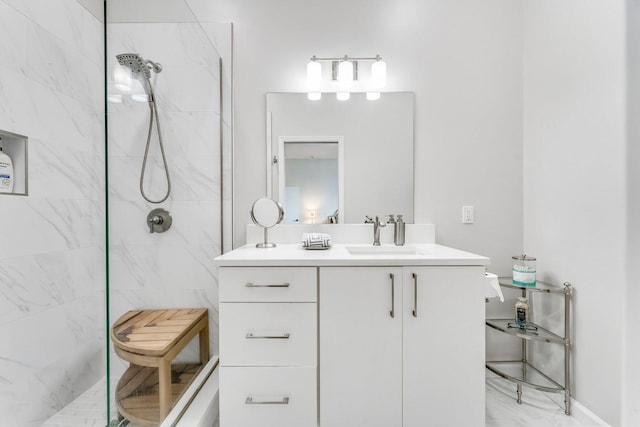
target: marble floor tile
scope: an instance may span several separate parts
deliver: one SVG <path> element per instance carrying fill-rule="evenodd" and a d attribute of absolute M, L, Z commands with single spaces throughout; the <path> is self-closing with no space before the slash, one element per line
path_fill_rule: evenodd
<path fill-rule="evenodd" d="M 522 404 L 516 404 L 516 388 L 514 384 L 501 378 L 495 377 L 489 377 L 486 381 L 486 427 L 562 427 L 589 426 L 592 424 L 584 424 L 572 416 L 564 415 L 564 408 L 558 405 L 544 393 L 530 388 L 525 388 L 523 392 Z M 105 400 L 106 384 L 104 378 L 85 393 L 46 422 L 42 427 L 104 426 L 105 418 L 104 404 Z"/>
<path fill-rule="evenodd" d="M 548 394 L 528 387 L 523 387 L 522 404 L 516 403 L 516 385 L 499 377 L 487 377 L 486 382 L 486 427 L 517 426 L 527 426 L 536 427 L 540 426 L 553 427 L 589 426 L 592 424 L 584 424 L 572 416 L 567 416 L 564 412 L 564 408 L 551 399 Z"/>

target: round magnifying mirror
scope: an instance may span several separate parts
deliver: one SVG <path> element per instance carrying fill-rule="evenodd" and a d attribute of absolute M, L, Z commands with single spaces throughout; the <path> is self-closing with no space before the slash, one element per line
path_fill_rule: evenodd
<path fill-rule="evenodd" d="M 284 214 L 282 206 L 275 200 L 265 197 L 256 200 L 253 204 L 250 212 L 252 221 L 257 225 L 263 228 L 264 232 L 264 242 L 256 244 L 256 247 L 261 248 L 273 248 L 277 244 L 268 242 L 268 229 L 276 225 L 282 221 Z"/>

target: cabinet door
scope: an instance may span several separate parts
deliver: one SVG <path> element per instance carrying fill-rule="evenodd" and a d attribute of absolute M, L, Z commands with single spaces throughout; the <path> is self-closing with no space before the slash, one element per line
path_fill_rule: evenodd
<path fill-rule="evenodd" d="M 402 427 L 402 336 L 401 293 L 402 270 L 398 268 L 374 267 L 320 268 L 319 296 L 320 370 L 320 422 L 322 427 L 366 426 L 371 427 Z"/>
<path fill-rule="evenodd" d="M 484 288 L 484 267 L 445 267 L 435 266 L 414 268 L 405 267 L 403 276 L 404 302 L 403 376 L 404 402 L 404 427 L 484 425 L 485 420 L 484 383 L 485 379 Z"/>

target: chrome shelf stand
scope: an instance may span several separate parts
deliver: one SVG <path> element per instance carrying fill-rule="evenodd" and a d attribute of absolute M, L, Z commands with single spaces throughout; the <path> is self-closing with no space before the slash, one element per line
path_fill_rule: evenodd
<path fill-rule="evenodd" d="M 570 360 L 571 345 L 570 332 L 570 309 L 572 293 L 571 283 L 565 282 L 561 288 L 538 280 L 535 286 L 521 286 L 513 284 L 511 278 L 500 278 L 499 282 L 501 287 L 521 290 L 521 297 L 527 297 L 529 293 L 558 294 L 564 295 L 564 337 L 549 331 L 530 321 L 531 329 L 513 328 L 510 324 L 514 319 L 486 319 L 486 326 L 502 333 L 521 339 L 521 360 L 486 361 L 486 368 L 503 378 L 504 378 L 517 384 L 517 403 L 522 403 L 522 387 L 525 385 L 544 392 L 564 393 L 565 415 L 571 415 L 571 393 Z M 528 354 L 527 349 L 529 341 L 560 344 L 564 346 L 564 386 L 558 383 L 528 361 Z"/>

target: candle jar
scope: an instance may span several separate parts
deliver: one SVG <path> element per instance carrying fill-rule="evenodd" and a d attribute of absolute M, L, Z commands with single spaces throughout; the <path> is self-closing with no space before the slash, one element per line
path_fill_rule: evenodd
<path fill-rule="evenodd" d="M 523 286 L 536 286 L 536 258 L 523 255 L 519 255 L 511 257 L 514 260 L 512 272 L 513 276 L 512 280 L 514 285 Z"/>

